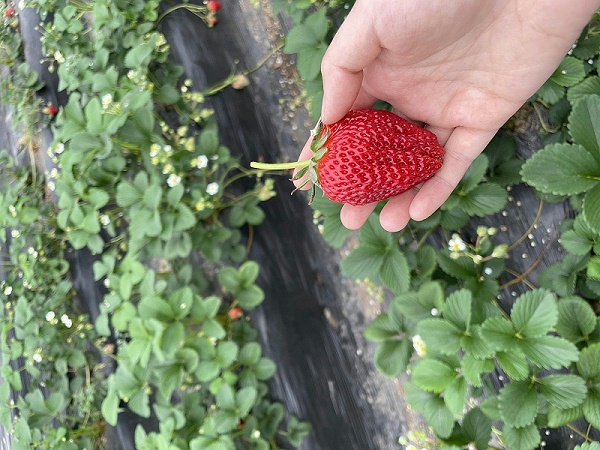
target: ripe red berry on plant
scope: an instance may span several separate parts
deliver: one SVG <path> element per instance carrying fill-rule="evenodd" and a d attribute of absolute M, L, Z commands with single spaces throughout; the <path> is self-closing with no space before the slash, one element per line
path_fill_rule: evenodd
<path fill-rule="evenodd" d="M 222 3 L 216 0 L 209 0 L 207 3 L 207 7 L 209 11 L 217 13 L 215 12 L 219 11 L 222 7 Z"/>
<path fill-rule="evenodd" d="M 243 315 L 243 311 L 242 308 L 238 307 L 233 307 L 235 308 L 231 308 L 227 313 L 230 319 L 233 320 L 237 320 Z"/>
<path fill-rule="evenodd" d="M 57 107 L 53 105 L 49 105 L 45 107 L 43 111 L 45 114 L 52 115 L 56 115 L 59 111 L 58 107 Z"/>
<path fill-rule="evenodd" d="M 15 17 L 16 15 L 16 10 L 12 7 L 10 7 L 6 9 L 5 13 L 5 17 L 10 18 Z"/>
<path fill-rule="evenodd" d="M 253 168 L 274 170 L 301 168 L 294 178 L 296 180 L 308 175 L 307 179 L 300 187 L 308 182 L 312 183 L 311 202 L 314 195 L 315 186 L 319 186 L 328 198 L 339 203 L 346 203 L 357 206 L 384 200 L 397 195 L 431 178 L 442 166 L 444 150 L 433 133 L 385 110 L 365 109 L 350 111 L 342 120 L 330 125 L 318 124 L 311 146 L 313 153 L 312 159 L 293 163 L 275 164 L 250 163 Z"/>

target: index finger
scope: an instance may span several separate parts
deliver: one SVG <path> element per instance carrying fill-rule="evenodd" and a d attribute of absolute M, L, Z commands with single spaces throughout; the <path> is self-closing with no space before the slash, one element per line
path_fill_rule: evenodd
<path fill-rule="evenodd" d="M 324 94 L 322 108 L 322 119 L 324 123 L 331 124 L 343 118 L 355 102 L 361 89 L 363 77 L 363 69 L 376 59 L 381 51 L 380 43 L 375 30 L 372 14 L 372 8 L 364 8 L 365 2 L 357 1 L 355 5 L 338 30 L 325 54 L 321 66 Z"/>

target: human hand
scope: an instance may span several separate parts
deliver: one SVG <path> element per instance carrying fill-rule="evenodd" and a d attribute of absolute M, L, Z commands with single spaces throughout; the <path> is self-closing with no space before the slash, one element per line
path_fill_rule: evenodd
<path fill-rule="evenodd" d="M 446 150 L 444 164 L 435 176 L 421 185 L 390 199 L 381 211 L 380 222 L 386 230 L 397 231 L 405 227 L 410 219 L 423 220 L 439 208 L 459 182 L 469 166 L 501 127 L 551 75 L 598 7 L 597 1 L 535 0 L 500 0 L 412 1 L 358 0 L 338 31 L 327 51 L 321 65 L 324 90 L 322 120 L 326 125 L 340 120 L 349 110 L 371 107 L 378 98 L 391 104 L 395 113 L 432 131 Z M 365 206 L 344 205 L 341 212 L 342 223 L 349 229 L 360 228 L 377 205 L 373 203 Z M 310 159 L 310 140 L 300 154 L 299 160 Z"/>

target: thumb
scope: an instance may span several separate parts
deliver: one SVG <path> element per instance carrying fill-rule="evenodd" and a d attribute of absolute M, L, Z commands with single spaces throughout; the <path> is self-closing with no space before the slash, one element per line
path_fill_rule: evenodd
<path fill-rule="evenodd" d="M 321 66 L 324 94 L 322 108 L 322 119 L 324 123 L 329 124 L 338 121 L 349 111 L 359 95 L 363 79 L 363 69 L 369 65 L 381 52 L 381 47 L 374 28 L 371 12 L 372 8 L 363 8 L 364 2 L 357 1 L 354 7 L 338 30 L 324 56 Z"/>

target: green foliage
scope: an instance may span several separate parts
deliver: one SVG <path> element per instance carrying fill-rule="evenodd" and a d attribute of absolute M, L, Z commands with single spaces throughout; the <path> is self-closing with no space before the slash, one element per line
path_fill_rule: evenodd
<path fill-rule="evenodd" d="M 296 447 L 310 431 L 309 425 L 285 414 L 283 406 L 269 398 L 267 382 L 277 370 L 273 361 L 263 356 L 255 331 L 242 311 L 254 309 L 265 297 L 256 283 L 260 267 L 248 260 L 238 227 L 259 224 L 265 216 L 258 203 L 273 196 L 273 183 L 257 180 L 254 188 L 237 195 L 229 192 L 230 183 L 248 174 L 219 142 L 212 111 L 203 106 L 204 93 L 192 91 L 190 82 L 182 79 L 183 69 L 169 61 L 169 46 L 157 27 L 159 2 L 97 2 L 37 1 L 30 4 L 52 20 L 40 25 L 45 53 L 68 99 L 53 123 L 54 142 L 47 152 L 56 168 L 40 177 L 32 167 L 16 167 L 5 154 L 0 161 L 0 241 L 8 267 L 0 291 L 3 300 L 2 373 L 0 419 L 13 438 L 14 448 L 49 448 L 66 450 L 99 447 L 105 424 L 116 425 L 125 410 L 142 417 L 156 416 L 161 428 L 149 433 L 139 426 L 135 431 L 136 449 L 273 449 L 284 435 Z M 23 63 L 19 40 L 12 39 L 7 61 L 11 64 L 6 98 L 32 132 L 47 123 L 33 94 L 41 85 Z M 66 249 L 88 249 L 94 257 L 93 274 L 104 297 L 95 323 L 78 311 L 77 294 L 70 280 Z M 7 49 L 9 34 L 0 21 L 0 49 Z M 31 384 L 24 385 L 21 374 L 28 373 Z M 234 308 L 241 308 L 238 315 L 227 314 Z M 179 114 L 165 113 L 167 106 Z M 106 361 L 115 362 L 112 372 Z"/>

